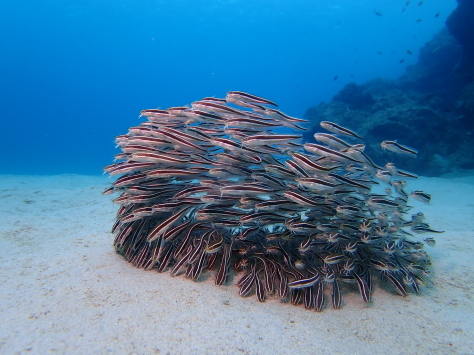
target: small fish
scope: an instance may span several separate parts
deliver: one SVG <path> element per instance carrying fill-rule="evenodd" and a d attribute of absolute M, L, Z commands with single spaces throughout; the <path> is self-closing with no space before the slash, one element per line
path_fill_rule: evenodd
<path fill-rule="evenodd" d="M 428 204 L 431 200 L 431 195 L 428 194 L 422 191 L 418 191 L 420 190 L 411 192 L 410 196 L 417 200 Z"/>
<path fill-rule="evenodd" d="M 351 147 L 351 144 L 350 144 L 339 138 L 333 135 L 325 133 L 317 133 L 313 135 L 315 139 L 325 144 L 334 149 L 346 149 Z"/>
<path fill-rule="evenodd" d="M 324 263 L 328 264 L 329 265 L 333 265 L 342 262 L 347 257 L 344 255 L 330 255 L 323 258 Z"/>
<path fill-rule="evenodd" d="M 352 130 L 345 128 L 335 123 L 327 121 L 321 121 L 320 123 L 321 127 L 333 133 L 336 133 L 350 136 L 355 137 L 360 139 L 364 139 Z"/>
<path fill-rule="evenodd" d="M 171 113 L 165 110 L 151 109 L 145 109 L 140 112 L 140 116 L 151 117 L 169 117 Z"/>
<path fill-rule="evenodd" d="M 196 101 L 198 102 L 194 102 L 190 105 L 192 105 L 193 109 L 202 111 L 206 112 L 207 111 L 214 113 L 221 114 L 223 113 L 233 115 L 238 115 L 240 116 L 244 114 L 244 112 L 221 104 L 208 101 Z"/>
<path fill-rule="evenodd" d="M 295 161 L 290 160 L 286 160 L 285 163 L 289 169 L 293 171 L 296 174 L 300 176 L 306 177 L 310 177 L 310 176 L 303 167 L 302 167 Z"/>
<path fill-rule="evenodd" d="M 392 176 L 389 171 L 383 170 L 378 170 L 376 174 L 376 178 L 380 179 L 381 180 L 386 183 L 390 183 L 391 178 Z"/>
<path fill-rule="evenodd" d="M 418 19 L 417 18 L 416 23 L 418 23 L 422 22 L 422 19 Z"/>
<path fill-rule="evenodd" d="M 309 152 L 313 154 L 326 157 L 335 160 L 339 161 L 343 161 L 343 162 L 348 160 L 354 162 L 362 163 L 364 162 L 356 159 L 355 159 L 348 155 L 339 151 L 332 149 L 329 148 L 322 145 L 314 144 L 310 143 L 306 143 L 305 145 L 304 143 L 304 149 Z"/>
<path fill-rule="evenodd" d="M 199 175 L 199 173 L 183 169 L 171 169 L 167 168 L 169 169 L 157 169 L 146 171 L 146 174 L 147 178 L 170 178 L 180 176 L 186 176 L 190 177 L 192 176 Z"/>
<path fill-rule="evenodd" d="M 336 81 L 338 79 L 338 75 L 334 76 L 333 80 Z"/>
<path fill-rule="evenodd" d="M 381 143 L 381 147 L 385 150 L 391 151 L 392 152 L 405 154 L 417 156 L 418 152 L 416 149 L 400 144 L 396 141 L 392 141 L 386 140 Z"/>
<path fill-rule="evenodd" d="M 380 12 L 376 11 L 374 11 L 375 15 L 379 16 L 383 16 L 384 15 Z"/>
<path fill-rule="evenodd" d="M 358 274 L 354 272 L 352 275 L 356 281 L 358 285 L 362 298 L 364 302 L 369 303 L 371 299 L 370 290 L 370 288 L 366 281 Z"/>
<path fill-rule="evenodd" d="M 250 128 L 254 129 L 263 128 L 265 129 L 273 127 L 277 127 L 281 126 L 281 123 L 275 120 L 264 119 L 252 118 L 242 117 L 230 119 L 226 121 L 226 125 L 230 127 L 235 127 Z"/>
<path fill-rule="evenodd" d="M 329 173 L 328 176 L 339 182 L 343 184 L 347 184 L 353 187 L 356 187 L 365 190 L 370 190 L 370 187 L 357 181 L 356 181 L 345 176 L 343 176 L 333 173 Z"/>
<path fill-rule="evenodd" d="M 436 245 L 434 244 L 436 243 L 434 238 L 427 238 L 423 240 L 429 245 L 432 246 Z"/>
<path fill-rule="evenodd" d="M 398 63 L 402 63 L 406 60 L 402 59 L 398 61 L 400 62 Z"/>
<path fill-rule="evenodd" d="M 167 219 L 163 221 L 156 227 L 151 231 L 147 238 L 147 242 L 151 242 L 157 239 L 165 234 L 171 227 L 174 224 L 181 220 L 184 215 L 189 211 L 191 207 L 185 207 L 180 211 L 174 214 L 170 217 Z"/>
<path fill-rule="evenodd" d="M 221 249 L 224 244 L 224 238 L 220 235 L 219 234 L 219 239 L 215 242 L 211 244 L 209 244 L 204 248 L 204 252 L 208 254 L 212 254 L 216 253 Z"/>
<path fill-rule="evenodd" d="M 262 104 L 266 104 L 275 106 L 279 106 L 277 104 L 269 100 L 253 95 L 244 92 L 238 91 L 229 91 L 226 96 L 226 100 L 232 102 L 232 100 L 236 100 L 253 103 Z"/>
<path fill-rule="evenodd" d="M 398 293 L 403 296 L 407 296 L 407 292 L 405 287 L 403 283 L 401 282 L 396 274 L 390 271 L 388 271 L 383 273 L 385 277 L 390 280 L 395 287 Z"/>
<path fill-rule="evenodd" d="M 338 184 L 335 184 L 329 181 L 317 178 L 296 178 L 295 181 L 299 183 L 299 184 L 308 188 L 312 190 L 321 191 L 332 189 L 338 186 Z"/>
<path fill-rule="evenodd" d="M 272 188 L 265 187 L 254 185 L 230 185 L 221 187 L 220 191 L 222 195 L 232 195 L 236 196 L 255 195 L 267 195 L 273 193 L 275 190 Z"/>
<path fill-rule="evenodd" d="M 360 208 L 356 206 L 350 205 L 342 205 L 336 207 L 336 211 L 337 213 L 345 216 L 358 215 L 362 212 Z"/>
<path fill-rule="evenodd" d="M 437 13 L 437 15 L 436 13 L 434 17 L 437 18 L 440 16 L 440 13 Z"/>
<path fill-rule="evenodd" d="M 383 198 L 376 197 L 372 197 L 367 200 L 367 204 L 375 210 L 390 211 L 397 210 L 400 206 L 399 204 L 391 200 L 390 200 Z"/>
<path fill-rule="evenodd" d="M 403 187 L 406 186 L 406 181 L 400 180 L 395 180 L 391 182 L 391 183 L 395 190 L 398 194 L 406 199 L 407 197 L 408 199 L 408 195 L 403 189 Z"/>
<path fill-rule="evenodd" d="M 419 177 L 415 174 L 405 171 L 398 169 L 397 170 L 396 175 L 399 176 L 407 178 L 417 178 Z"/>
<path fill-rule="evenodd" d="M 411 50 L 406 50 L 407 53 L 411 55 L 413 54 Z"/>
<path fill-rule="evenodd" d="M 284 196 L 288 199 L 298 204 L 305 206 L 312 206 L 316 207 L 323 206 L 323 204 L 319 203 L 318 202 L 314 200 L 304 196 L 296 192 L 292 191 L 284 191 Z"/>
<path fill-rule="evenodd" d="M 247 145 L 254 146 L 272 144 L 281 144 L 291 142 L 298 139 L 302 137 L 301 135 L 281 134 L 275 134 L 269 135 L 262 134 L 256 135 L 246 137 L 242 139 L 242 143 Z"/>
<path fill-rule="evenodd" d="M 319 281 L 320 277 L 319 273 L 309 278 L 307 278 L 298 280 L 288 283 L 288 287 L 291 289 L 297 289 L 310 287 L 317 283 Z"/>
<path fill-rule="evenodd" d="M 339 166 L 325 166 L 318 164 L 310 157 L 306 155 L 299 153 L 293 153 L 292 156 L 296 163 L 300 164 L 303 168 L 311 172 L 312 171 L 317 173 L 321 173 L 322 172 L 326 173 L 333 170 L 337 168 L 339 168 Z"/>
<path fill-rule="evenodd" d="M 421 1 L 418 3 L 418 7 L 419 6 L 423 5 L 424 1 Z"/>
<path fill-rule="evenodd" d="M 440 231 L 434 230 L 430 228 L 428 227 L 430 226 L 420 225 L 418 226 L 413 227 L 410 229 L 416 233 L 420 234 L 429 233 L 444 233 L 444 231 Z"/>

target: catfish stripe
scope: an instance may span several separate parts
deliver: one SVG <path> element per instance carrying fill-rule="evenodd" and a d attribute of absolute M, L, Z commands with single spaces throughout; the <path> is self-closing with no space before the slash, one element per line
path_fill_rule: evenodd
<path fill-rule="evenodd" d="M 350 144 L 339 138 L 333 135 L 325 133 L 317 133 L 313 135 L 315 139 L 329 146 L 334 149 L 344 149 L 349 148 L 352 146 Z"/>
<path fill-rule="evenodd" d="M 301 122 L 306 123 L 311 121 L 308 120 L 295 118 L 287 115 L 280 111 L 275 109 L 269 108 L 265 108 L 264 113 L 276 119 L 281 119 L 286 120 L 292 122 Z"/>
<path fill-rule="evenodd" d="M 423 191 L 418 191 L 420 190 L 411 192 L 410 196 L 417 200 L 425 203 L 429 203 L 431 200 L 431 195 L 428 194 Z"/>
<path fill-rule="evenodd" d="M 323 309 L 324 305 L 324 282 L 320 281 L 317 285 L 316 288 L 316 292 L 314 296 L 314 302 L 313 300 L 315 310 L 319 312 Z"/>
<path fill-rule="evenodd" d="M 185 133 L 181 131 L 168 127 L 164 127 L 159 130 L 161 131 L 165 131 L 175 135 L 183 139 L 191 139 L 203 142 L 208 142 L 209 140 L 210 139 L 205 139 L 188 134 Z"/>
<path fill-rule="evenodd" d="M 298 280 L 288 283 L 288 287 L 291 289 L 298 289 L 303 288 L 310 287 L 317 283 L 319 281 L 320 277 L 319 273 L 311 277 L 299 280 Z"/>
<path fill-rule="evenodd" d="M 187 137 L 182 138 L 178 135 L 174 133 L 166 131 L 162 129 L 158 131 L 155 131 L 155 135 L 161 136 L 166 138 L 167 139 L 177 143 L 180 145 L 190 148 L 196 149 L 198 150 L 205 151 L 207 150 L 195 144 L 190 142 L 186 139 Z"/>
<path fill-rule="evenodd" d="M 352 275 L 357 282 L 359 289 L 359 290 L 364 301 L 364 302 L 369 303 L 370 301 L 370 290 L 368 285 L 365 280 L 363 280 L 361 276 L 354 272 Z"/>
<path fill-rule="evenodd" d="M 146 176 L 149 178 L 166 178 L 178 176 L 193 176 L 201 174 L 198 172 L 194 172 L 182 169 L 155 169 L 146 172 Z"/>
<path fill-rule="evenodd" d="M 344 159 L 342 160 L 347 160 L 360 163 L 364 163 L 362 161 L 355 159 L 348 155 L 343 153 L 326 147 L 321 145 L 309 143 L 305 143 L 307 144 L 304 144 L 304 149 L 311 153 L 318 155 L 323 156 L 337 160 Z"/>
<path fill-rule="evenodd" d="M 250 145 L 256 145 L 275 144 L 292 142 L 293 140 L 298 139 L 302 137 L 301 135 L 282 135 L 278 134 L 270 135 L 265 135 L 255 135 L 247 137 L 242 139 L 242 143 Z"/>
<path fill-rule="evenodd" d="M 198 101 L 191 104 L 194 109 L 198 110 L 216 112 L 223 112 L 225 113 L 241 115 L 245 115 L 245 112 L 240 110 L 234 109 L 230 107 L 224 105 L 211 102 L 207 101 Z"/>
<path fill-rule="evenodd" d="M 256 127 L 254 128 L 260 127 L 264 128 L 271 127 L 277 127 L 282 125 L 279 122 L 275 121 L 265 120 L 261 119 L 249 118 L 241 117 L 243 118 L 236 118 L 227 120 L 226 123 L 227 126 L 238 127 L 245 127 L 243 128 L 252 127 Z"/>
<path fill-rule="evenodd" d="M 333 133 L 337 133 L 355 137 L 358 138 L 363 139 L 365 138 L 363 138 L 353 131 L 343 127 L 335 123 L 327 121 L 321 121 L 320 123 L 321 127 Z"/>
<path fill-rule="evenodd" d="M 346 177 L 333 173 L 329 173 L 328 175 L 336 180 L 341 183 L 345 183 L 350 185 L 354 187 L 358 187 L 366 190 L 370 190 L 371 189 L 370 187 L 365 185 Z"/>
<path fill-rule="evenodd" d="M 342 294 L 341 294 L 339 285 L 337 280 L 334 280 L 333 284 L 332 297 L 332 304 L 334 309 L 340 309 L 342 302 Z"/>
<path fill-rule="evenodd" d="M 141 152 L 137 152 L 132 154 L 133 159 L 141 161 L 141 160 L 146 161 L 162 162 L 171 163 L 188 163 L 190 159 L 180 159 L 174 156 L 168 154 L 160 153 Z M 146 164 L 153 164 L 151 163 L 143 163 Z"/>
<path fill-rule="evenodd" d="M 381 143 L 381 147 L 385 150 L 388 150 L 392 152 L 399 153 L 409 154 L 417 156 L 418 152 L 416 149 L 400 144 L 396 141 L 392 141 L 386 140 Z"/>
<path fill-rule="evenodd" d="M 222 194 L 240 195 L 251 194 L 266 194 L 274 192 L 274 190 L 275 189 L 256 186 L 240 185 L 233 185 L 229 186 L 223 186 L 220 190 Z"/>
<path fill-rule="evenodd" d="M 149 242 L 151 242 L 155 240 L 160 237 L 168 231 L 174 223 L 178 222 L 192 207 L 187 207 L 176 213 L 164 221 L 162 222 L 148 235 L 147 240 Z"/>
<path fill-rule="evenodd" d="M 296 174 L 292 171 L 288 169 L 281 166 L 271 164 L 267 164 L 266 166 L 265 164 L 265 170 L 268 172 L 278 175 L 286 177 L 290 177 L 292 178 L 296 176 Z"/>
<path fill-rule="evenodd" d="M 306 177 L 310 177 L 310 176 L 304 169 L 304 168 L 299 165 L 298 164 L 297 162 L 290 160 L 286 160 L 285 163 L 288 167 L 290 169 L 296 174 L 300 176 Z"/>
<path fill-rule="evenodd" d="M 327 172 L 340 168 L 340 166 L 326 167 L 318 164 L 312 160 L 307 156 L 303 154 L 294 152 L 296 153 L 291 154 L 293 158 L 294 159 L 298 162 L 300 162 L 305 167 L 310 170 L 313 170 L 321 172 Z"/>
<path fill-rule="evenodd" d="M 226 280 L 227 275 L 230 262 L 231 258 L 232 248 L 232 242 L 229 244 L 225 244 L 223 248 L 224 250 L 221 263 L 217 274 L 216 275 L 215 284 L 218 285 L 222 285 Z"/>
<path fill-rule="evenodd" d="M 316 201 L 297 193 L 293 191 L 284 191 L 284 196 L 290 200 L 302 205 L 307 206 L 326 206 L 323 204 L 319 203 Z"/>
<path fill-rule="evenodd" d="M 157 163 L 147 162 L 130 161 L 121 163 L 117 164 L 114 164 L 103 169 L 111 176 L 116 175 L 132 172 L 132 171 L 146 168 L 157 165 L 155 164 Z"/>
<path fill-rule="evenodd" d="M 269 100 L 253 95 L 244 92 L 238 91 L 229 91 L 228 93 L 227 91 L 226 99 L 233 99 L 255 103 L 262 104 L 267 104 L 275 106 L 279 106 L 277 104 Z"/>

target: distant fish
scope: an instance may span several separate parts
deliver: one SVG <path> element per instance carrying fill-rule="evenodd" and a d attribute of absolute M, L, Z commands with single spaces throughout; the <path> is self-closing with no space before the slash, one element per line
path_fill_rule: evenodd
<path fill-rule="evenodd" d="M 435 18 L 439 17 L 440 15 L 440 13 L 436 13 L 438 14 L 435 14 Z"/>
<path fill-rule="evenodd" d="M 335 75 L 333 79 L 334 81 L 338 79 L 338 75 L 337 75 L 336 76 Z"/>
<path fill-rule="evenodd" d="M 411 55 L 413 54 L 411 50 L 406 50 L 407 53 Z"/>
<path fill-rule="evenodd" d="M 406 60 L 402 59 L 398 62 L 401 63 L 402 63 Z"/>
<path fill-rule="evenodd" d="M 423 5 L 424 1 L 421 1 L 418 3 L 418 7 L 419 6 Z"/>
<path fill-rule="evenodd" d="M 436 245 L 434 244 L 436 243 L 434 238 L 427 238 L 423 240 L 429 245 L 432 246 Z"/>
<path fill-rule="evenodd" d="M 411 2 L 412 1 L 407 1 L 405 5 L 406 6 L 408 6 Z"/>
<path fill-rule="evenodd" d="M 418 152 L 416 149 L 408 147 L 409 146 L 402 145 L 395 141 L 392 141 L 386 140 L 381 143 L 381 147 L 385 150 L 388 150 L 392 152 L 406 154 L 413 155 L 417 156 Z"/>
<path fill-rule="evenodd" d="M 416 226 L 411 228 L 412 231 L 419 234 L 428 233 L 444 233 L 444 231 L 440 231 L 429 228 L 429 226 L 421 225 L 420 226 Z"/>
<path fill-rule="evenodd" d="M 411 192 L 410 196 L 419 201 L 425 203 L 429 203 L 431 200 L 431 195 L 428 194 L 423 191 L 418 191 L 420 190 Z"/>
<path fill-rule="evenodd" d="M 381 55 L 383 53 L 380 51 L 378 51 L 377 54 Z"/>
<path fill-rule="evenodd" d="M 379 16 L 383 16 L 383 14 L 377 11 L 374 11 L 375 15 Z"/>
<path fill-rule="evenodd" d="M 417 18 L 416 23 L 418 23 L 422 22 L 422 19 L 418 19 Z"/>

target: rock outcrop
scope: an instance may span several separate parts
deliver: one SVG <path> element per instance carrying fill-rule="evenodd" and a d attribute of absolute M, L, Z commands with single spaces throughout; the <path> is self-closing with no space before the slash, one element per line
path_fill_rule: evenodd
<path fill-rule="evenodd" d="M 354 130 L 369 142 L 388 140 L 397 140 L 402 144 L 406 142 L 419 150 L 418 158 L 383 151 L 379 144 L 367 143 L 366 151 L 380 165 L 392 162 L 421 175 L 435 176 L 464 169 L 474 169 L 474 40 L 474 0 L 458 0 L 459 6 L 449 17 L 446 27 L 421 49 L 418 62 L 414 65 L 407 68 L 406 72 L 397 80 L 376 79 L 361 85 L 349 83 L 329 102 L 323 102 L 309 109 L 305 116 L 313 122 L 331 121 Z M 313 126 L 307 138 L 316 132 L 323 131 L 320 126 Z"/>

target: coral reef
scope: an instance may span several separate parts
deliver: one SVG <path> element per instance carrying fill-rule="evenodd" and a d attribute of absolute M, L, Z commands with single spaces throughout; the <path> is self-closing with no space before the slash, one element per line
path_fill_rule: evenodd
<path fill-rule="evenodd" d="M 450 32 L 456 39 L 462 48 L 462 56 L 459 64 L 460 70 L 465 71 L 467 75 L 474 76 L 474 42 L 473 38 L 474 34 L 474 1 L 470 0 L 457 0 L 458 6 L 450 15 L 446 21 L 446 25 Z"/>
<path fill-rule="evenodd" d="M 427 176 L 438 176 L 445 173 L 474 168 L 474 153 L 472 149 L 474 142 L 474 80 L 470 71 L 474 67 L 470 54 L 473 41 L 466 41 L 464 32 L 459 29 L 470 31 L 469 38 L 473 39 L 472 21 L 465 24 L 448 27 L 455 37 L 445 28 L 421 49 L 418 62 L 414 66 L 409 66 L 404 74 L 397 80 L 375 79 L 361 85 L 349 82 L 329 103 L 323 102 L 309 109 L 305 114 L 305 118 L 314 122 L 312 131 L 306 134 L 307 139 L 320 130 L 319 121 L 324 120 L 332 121 L 356 130 L 367 139 L 367 152 L 378 161 L 400 163 L 409 170 Z M 376 142 L 388 139 L 397 140 L 401 143 L 407 142 L 419 149 L 420 153 L 417 159 L 396 156 L 379 150 Z M 459 8 L 451 15 L 450 19 L 457 18 L 459 12 Z"/>

